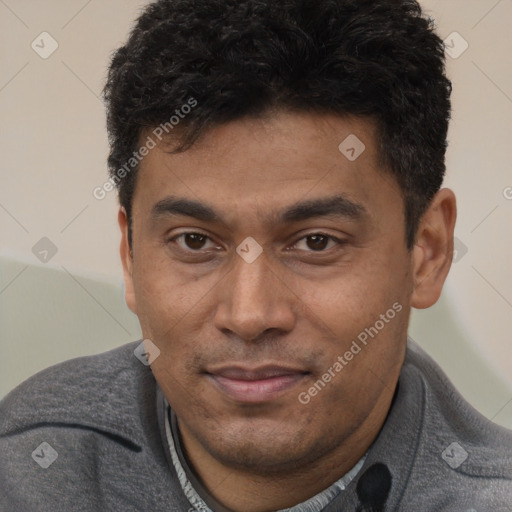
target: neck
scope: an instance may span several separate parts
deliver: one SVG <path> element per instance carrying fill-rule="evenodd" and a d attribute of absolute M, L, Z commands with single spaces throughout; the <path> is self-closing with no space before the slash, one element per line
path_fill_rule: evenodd
<path fill-rule="evenodd" d="M 392 393 L 385 397 L 381 396 L 378 403 L 358 429 L 342 442 L 322 457 L 303 464 L 299 461 L 294 461 L 293 467 L 264 473 L 255 468 L 236 468 L 225 465 L 214 457 L 182 422 L 178 420 L 183 443 L 183 448 L 189 463 L 209 493 L 222 505 L 235 512 L 268 512 L 292 507 L 307 500 L 328 488 L 352 469 L 368 450 L 380 431 L 388 413 L 392 397 Z"/>

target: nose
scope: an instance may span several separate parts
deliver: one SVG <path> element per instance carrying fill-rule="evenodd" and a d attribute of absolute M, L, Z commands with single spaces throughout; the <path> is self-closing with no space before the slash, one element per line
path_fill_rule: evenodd
<path fill-rule="evenodd" d="M 283 280 L 277 274 L 276 270 L 271 267 L 263 252 L 253 263 L 248 263 L 236 255 L 232 270 L 227 274 L 219 289 L 220 297 L 214 321 L 216 328 L 226 333 L 230 332 L 245 341 L 256 341 L 269 331 L 289 332 L 293 329 L 296 319 L 293 306 L 295 296 Z"/>

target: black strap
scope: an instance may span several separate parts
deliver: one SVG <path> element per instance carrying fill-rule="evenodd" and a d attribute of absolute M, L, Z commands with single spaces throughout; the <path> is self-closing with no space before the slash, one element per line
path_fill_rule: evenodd
<path fill-rule="evenodd" d="M 382 463 L 376 463 L 369 467 L 360 478 L 357 484 L 356 489 L 360 504 L 356 512 L 384 512 L 387 499 L 391 488 L 392 480 L 392 476 L 387 466 Z"/>

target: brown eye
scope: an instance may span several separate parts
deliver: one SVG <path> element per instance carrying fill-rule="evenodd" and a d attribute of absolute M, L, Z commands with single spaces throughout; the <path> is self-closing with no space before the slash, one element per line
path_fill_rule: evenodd
<path fill-rule="evenodd" d="M 306 243 L 308 248 L 316 251 L 320 251 L 324 250 L 327 246 L 329 241 L 329 237 L 322 235 L 311 235 L 306 237 L 307 241 Z"/>
<path fill-rule="evenodd" d="M 207 241 L 208 237 L 197 233 L 188 233 L 183 235 L 186 246 L 191 249 L 196 250 L 202 249 Z"/>
<path fill-rule="evenodd" d="M 303 237 L 295 243 L 294 248 L 302 251 L 311 253 L 314 252 L 327 252 L 331 249 L 334 249 L 338 246 L 344 245 L 345 241 L 324 233 L 319 232 L 317 233 L 312 233 Z"/>
<path fill-rule="evenodd" d="M 208 236 L 201 233 L 195 232 L 186 232 L 188 233 L 183 233 L 173 238 L 168 240 L 169 243 L 175 244 L 183 250 L 191 252 L 205 252 L 204 250 L 216 248 L 212 240 Z"/>

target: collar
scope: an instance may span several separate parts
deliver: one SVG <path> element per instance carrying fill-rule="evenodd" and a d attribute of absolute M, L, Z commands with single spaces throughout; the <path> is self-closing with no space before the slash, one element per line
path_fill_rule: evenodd
<path fill-rule="evenodd" d="M 163 395 L 159 387 L 157 392 L 159 404 L 158 408 L 160 412 L 159 425 L 163 416 L 164 421 L 165 445 L 168 458 L 175 469 L 184 494 L 195 509 L 201 512 L 231 512 L 208 494 L 189 466 L 183 452 L 176 415 Z M 356 464 L 352 469 L 328 488 L 304 502 L 290 508 L 284 509 L 277 512 L 320 512 L 339 495 L 343 492 L 360 471 L 367 457 L 367 452 Z"/>

